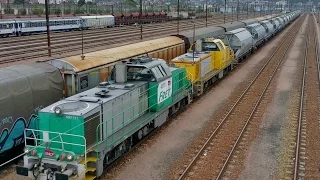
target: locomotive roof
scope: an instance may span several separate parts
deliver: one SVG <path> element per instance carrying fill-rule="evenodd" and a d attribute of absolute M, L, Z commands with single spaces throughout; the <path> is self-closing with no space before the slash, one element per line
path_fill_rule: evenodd
<path fill-rule="evenodd" d="M 80 116 L 85 114 L 93 110 L 99 106 L 101 104 L 107 103 L 107 102 L 116 98 L 126 93 L 147 83 L 146 81 L 128 81 L 125 83 L 118 83 L 112 84 L 102 87 L 97 86 L 97 87 L 91 89 L 78 94 L 74 95 L 63 100 L 57 102 L 47 107 L 42 109 L 40 112 L 54 113 L 54 108 L 58 106 L 59 107 L 67 106 L 66 110 L 62 109 L 64 115 Z M 105 90 L 106 94 L 106 96 L 101 96 L 95 94 L 102 92 L 103 94 L 102 90 Z"/>
<path fill-rule="evenodd" d="M 161 63 L 166 64 L 166 62 L 164 60 L 155 58 L 148 58 L 148 57 L 144 59 L 146 59 L 150 60 L 145 63 L 141 62 L 143 63 L 135 63 L 139 61 L 127 62 L 127 65 L 133 67 L 131 66 L 139 67 L 143 67 L 151 69 L 152 68 L 159 65 Z M 140 60 L 144 58 L 135 58 L 132 60 L 136 59 Z"/>
<path fill-rule="evenodd" d="M 188 53 L 181 55 L 173 59 L 172 62 L 185 62 L 190 63 L 199 61 L 203 60 L 209 56 L 211 55 L 209 53 L 201 52 L 195 52 L 193 56 L 193 52 L 188 52 Z"/>

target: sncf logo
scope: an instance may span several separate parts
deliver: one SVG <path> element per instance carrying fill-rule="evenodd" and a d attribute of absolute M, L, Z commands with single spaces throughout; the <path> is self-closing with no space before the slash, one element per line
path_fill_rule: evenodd
<path fill-rule="evenodd" d="M 55 155 L 54 152 L 53 152 L 49 150 L 45 150 L 45 156 L 53 157 Z"/>
<path fill-rule="evenodd" d="M 169 79 L 168 84 L 169 87 L 171 85 L 171 81 Z"/>

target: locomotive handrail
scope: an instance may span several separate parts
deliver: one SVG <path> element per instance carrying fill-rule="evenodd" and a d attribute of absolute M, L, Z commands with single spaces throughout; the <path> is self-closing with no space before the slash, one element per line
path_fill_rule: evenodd
<path fill-rule="evenodd" d="M 193 77 L 192 73 L 191 73 L 186 70 L 186 73 L 190 75 L 191 79 L 190 82 L 192 82 Z M 194 93 L 193 90 L 193 83 L 189 83 L 191 84 L 191 88 L 192 94 Z M 186 77 L 187 77 L 187 76 L 186 75 Z"/>
<path fill-rule="evenodd" d="M 35 133 L 33 132 L 35 131 L 32 131 L 33 137 L 36 137 Z M 37 145 L 37 141 L 35 141 L 36 147 Z M 25 139 L 26 141 L 26 137 L 24 137 Z M 25 144 L 26 146 L 26 142 L 25 140 Z M 25 131 L 27 129 L 26 127 Z M 24 136 L 26 134 L 25 132 Z"/>
<path fill-rule="evenodd" d="M 62 141 L 61 146 L 62 144 L 62 148 L 64 151 L 64 144 L 62 138 L 61 133 L 59 133 L 60 140 Z"/>
<path fill-rule="evenodd" d="M 64 144 L 77 146 L 84 147 L 84 159 L 86 163 L 87 154 L 86 145 L 86 139 L 84 136 L 72 134 L 57 132 L 52 131 L 48 131 L 33 129 L 25 128 L 24 133 L 25 143 L 25 147 L 33 147 L 31 150 L 35 149 L 37 147 L 45 147 L 46 142 L 53 143 L 61 143 L 62 147 L 62 149 L 57 148 L 53 148 L 51 149 L 58 150 L 62 150 L 60 151 L 75 153 L 64 149 Z M 83 139 L 83 144 L 74 143 L 64 142 L 62 136 L 62 135 L 74 137 L 77 137 Z M 52 138 L 47 141 L 44 141 L 44 138 L 38 138 L 35 136 L 36 132 L 48 133 L 48 135 L 51 134 L 56 134 L 58 135 Z M 31 145 L 27 145 L 27 139 L 36 141 L 35 146 Z M 35 137 L 28 137 L 27 134 L 28 131 L 31 131 L 34 136 Z M 54 141 L 54 139 L 58 138 L 59 137 L 61 141 Z M 37 141 L 39 141 L 37 140 L 42 141 L 42 143 L 38 145 Z M 85 165 L 86 167 L 86 164 Z"/>

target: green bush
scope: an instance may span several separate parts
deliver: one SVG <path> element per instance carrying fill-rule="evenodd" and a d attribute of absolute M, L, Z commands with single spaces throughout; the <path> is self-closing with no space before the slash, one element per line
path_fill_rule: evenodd
<path fill-rule="evenodd" d="M 199 5 L 196 11 L 197 13 L 201 13 L 205 12 L 203 8 L 200 6 Z"/>
<path fill-rule="evenodd" d="M 42 8 L 35 8 L 33 9 L 32 10 L 32 14 L 37 15 L 42 15 L 44 12 Z"/>
<path fill-rule="evenodd" d="M 89 13 L 92 14 L 96 14 L 97 12 L 98 11 L 94 8 L 90 9 L 89 8 Z"/>
<path fill-rule="evenodd" d="M 61 14 L 61 9 L 59 8 L 55 9 L 54 8 L 54 13 L 57 15 Z"/>
<path fill-rule="evenodd" d="M 104 9 L 98 9 L 98 14 L 103 14 L 105 12 Z"/>
<path fill-rule="evenodd" d="M 20 9 L 19 12 L 19 14 L 24 15 L 26 15 L 26 9 Z"/>
<path fill-rule="evenodd" d="M 71 14 L 71 10 L 69 9 L 65 9 L 64 12 L 64 14 Z"/>
<path fill-rule="evenodd" d="M 9 8 L 5 8 L 7 9 L 4 9 L 4 13 L 7 14 L 14 14 L 14 9 Z"/>
<path fill-rule="evenodd" d="M 74 10 L 76 11 L 73 13 L 78 14 L 84 14 L 85 10 L 83 9 L 78 8 Z"/>

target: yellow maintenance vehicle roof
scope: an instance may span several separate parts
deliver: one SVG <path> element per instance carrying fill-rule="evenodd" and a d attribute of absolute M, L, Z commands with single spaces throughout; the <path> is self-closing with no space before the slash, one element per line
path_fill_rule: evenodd
<path fill-rule="evenodd" d="M 173 63 L 181 62 L 184 63 L 191 63 L 200 61 L 205 59 L 206 58 L 210 56 L 210 53 L 200 52 L 195 52 L 189 51 L 188 53 L 181 55 L 177 57 L 172 60 Z"/>
<path fill-rule="evenodd" d="M 128 59 L 137 56 L 144 55 L 151 52 L 157 51 L 162 49 L 180 44 L 185 42 L 180 38 L 173 36 L 152 40 L 141 42 L 109 49 L 88 53 L 84 54 L 85 57 L 83 61 L 80 55 L 68 57 L 67 58 L 52 60 L 51 62 L 56 65 L 58 64 L 59 67 L 70 71 L 79 72 L 98 67 L 112 64 L 122 60 Z"/>

